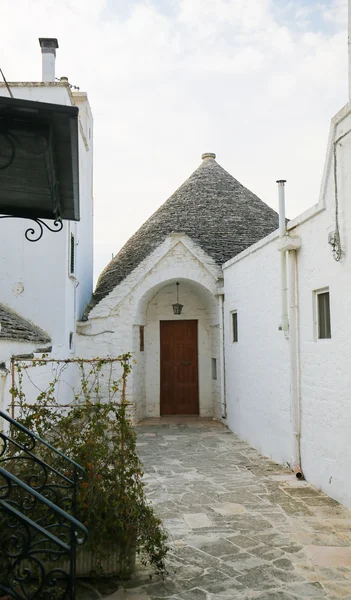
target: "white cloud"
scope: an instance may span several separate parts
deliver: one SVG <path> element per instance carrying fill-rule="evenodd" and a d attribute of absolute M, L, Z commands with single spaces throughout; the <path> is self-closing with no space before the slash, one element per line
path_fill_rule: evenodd
<path fill-rule="evenodd" d="M 268 203 L 276 207 L 275 180 L 280 177 L 288 178 L 289 216 L 294 216 L 317 201 L 330 118 L 347 100 L 347 52 L 345 0 L 286 2 L 283 11 L 277 11 L 278 0 L 174 0 L 171 10 L 158 7 L 156 1 L 132 0 L 122 16 L 115 1 L 94 0 L 0 0 L 0 33 L 4 50 L 0 65 L 9 80 L 37 80 L 40 76 L 40 54 L 37 38 L 42 35 L 59 37 L 60 48 L 57 53 L 57 74 L 68 76 L 71 82 L 88 92 L 95 119 L 95 183 L 96 261 L 98 272 L 133 232 L 183 181 L 199 164 L 202 151 L 215 151 L 221 164 Z M 323 22 L 334 24 L 330 32 L 322 26 Z"/>
<path fill-rule="evenodd" d="M 346 20 L 347 16 L 348 4 L 347 0 L 332 0 L 328 4 L 323 11 L 323 18 L 328 22 L 333 22 L 339 24 L 344 24 Z"/>

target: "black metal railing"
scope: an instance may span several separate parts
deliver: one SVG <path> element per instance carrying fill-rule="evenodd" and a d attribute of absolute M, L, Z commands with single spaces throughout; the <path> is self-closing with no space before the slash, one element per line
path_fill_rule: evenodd
<path fill-rule="evenodd" d="M 86 529 L 76 518 L 76 503 L 77 485 L 84 475 L 84 471 L 80 465 L 63 454 L 50 444 L 4 413 L 0 411 L 0 417 L 7 421 L 10 428 L 8 433 L 0 432 L 0 591 L 9 595 L 16 600 L 75 600 L 76 560 L 76 545 L 85 541 L 88 533 Z"/>

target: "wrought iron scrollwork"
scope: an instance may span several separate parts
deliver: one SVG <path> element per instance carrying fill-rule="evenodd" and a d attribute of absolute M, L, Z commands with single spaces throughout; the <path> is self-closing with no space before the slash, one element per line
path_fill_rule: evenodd
<path fill-rule="evenodd" d="M 54 233 L 60 232 L 63 228 L 63 221 L 60 219 L 55 220 L 52 227 L 45 222 L 41 219 L 37 218 L 22 217 L 18 217 L 10 215 L 1 215 L 0 219 L 11 218 L 25 218 L 34 222 L 38 226 L 39 230 L 37 232 L 33 226 L 26 229 L 25 234 L 25 238 L 30 242 L 35 242 L 39 241 L 42 237 L 44 232 L 44 227 L 51 232 Z"/>
<path fill-rule="evenodd" d="M 72 593 L 72 583 L 69 565 L 73 547 L 52 534 L 48 536 L 46 531 L 4 501 L 0 501 L 0 526 L 2 533 L 0 544 L 0 570 L 1 576 L 0 590 L 16 600 L 64 600 L 73 598 Z"/>
<path fill-rule="evenodd" d="M 88 532 L 84 526 L 76 520 L 76 498 L 78 481 L 84 476 L 84 470 L 76 463 L 58 451 L 47 442 L 15 421 L 5 413 L 0 411 L 0 416 L 10 423 L 9 433 L 0 432 L 0 596 L 6 594 L 15 600 L 75 600 L 75 567 L 76 545 L 86 542 Z"/>

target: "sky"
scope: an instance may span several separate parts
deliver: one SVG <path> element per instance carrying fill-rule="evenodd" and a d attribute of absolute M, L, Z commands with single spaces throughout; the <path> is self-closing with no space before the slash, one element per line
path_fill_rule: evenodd
<path fill-rule="evenodd" d="M 1 67 L 8 81 L 38 81 L 41 77 L 40 37 L 57 37 L 59 42 L 56 64 L 56 76 L 67 76 L 72 84 L 87 92 L 94 116 L 95 278 L 129 238 L 158 207 L 175 191 L 200 164 L 202 152 L 216 152 L 218 163 L 273 208 L 278 208 L 276 179 L 287 179 L 287 217 L 292 218 L 317 203 L 331 119 L 348 101 L 347 58 L 347 0 L 0 0 Z"/>

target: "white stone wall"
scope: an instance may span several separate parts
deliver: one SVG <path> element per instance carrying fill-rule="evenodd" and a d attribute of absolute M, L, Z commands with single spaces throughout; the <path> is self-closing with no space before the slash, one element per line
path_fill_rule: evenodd
<path fill-rule="evenodd" d="M 52 339 L 54 356 L 63 357 L 71 354 L 69 347 L 69 333 L 76 331 L 76 318 L 81 318 L 83 311 L 91 296 L 93 280 L 93 194 L 92 183 L 93 121 L 86 93 L 71 93 L 67 85 L 59 83 L 52 84 L 34 83 L 10 83 L 15 98 L 67 105 L 77 104 L 82 118 L 79 129 L 79 175 L 81 219 L 78 223 L 65 221 L 63 229 L 60 233 L 51 233 L 45 229 L 40 241 L 32 243 L 25 239 L 23 232 L 32 225 L 30 221 L 18 219 L 0 220 L 1 242 L 0 271 L 1 302 L 5 304 L 46 331 Z M 70 235 L 72 231 L 76 236 L 76 275 L 73 279 L 69 274 L 69 265 Z M 9 96 L 6 87 L 0 82 L 0 95 Z"/>
<path fill-rule="evenodd" d="M 350 363 L 351 347 L 351 315 L 350 308 L 351 286 L 351 209 L 350 197 L 351 181 L 350 166 L 351 162 L 351 132 L 337 144 L 338 191 L 341 244 L 344 253 L 341 262 L 334 262 L 327 235 L 335 229 L 335 208 L 334 173 L 331 146 L 328 153 L 320 204 L 326 208 L 313 218 L 293 229 L 292 234 L 301 236 L 302 243 L 298 259 L 301 314 L 300 318 L 301 334 L 301 384 L 302 406 L 302 431 L 301 448 L 304 472 L 307 478 L 324 491 L 341 502 L 351 507 L 351 481 L 349 475 L 351 456 L 351 408 L 350 401 L 351 379 Z M 313 291 L 329 286 L 331 309 L 331 339 L 317 341 L 314 328 Z M 347 105 L 333 120 L 331 132 L 332 141 L 351 130 L 351 105 Z"/>
<path fill-rule="evenodd" d="M 351 158 L 351 105 L 347 105 L 333 120 L 319 202 L 310 210 L 289 223 L 290 235 L 301 237 L 301 248 L 297 254 L 301 386 L 301 463 L 306 478 L 329 495 L 351 508 L 351 481 L 349 475 L 351 456 L 350 432 L 351 428 L 350 390 L 351 318 L 350 305 L 351 283 L 351 209 L 350 200 L 351 178 L 350 168 Z M 280 284 L 278 244 L 274 234 L 224 265 L 226 321 L 226 347 L 228 423 L 231 428 L 266 454 L 281 462 L 291 462 L 293 432 L 290 415 L 289 343 L 277 329 L 280 321 Z M 315 330 L 314 291 L 328 287 L 330 293 L 332 338 L 325 340 L 317 340 Z M 345 134 L 337 145 L 338 207 L 343 255 L 340 262 L 334 261 L 327 236 L 335 230 L 335 202 L 333 142 Z M 230 338 L 229 312 L 238 309 L 239 341 L 233 345 Z"/>
<path fill-rule="evenodd" d="M 288 346 L 283 334 L 278 330 L 280 319 L 280 265 L 276 239 L 274 234 L 267 238 L 273 240 L 264 245 L 258 243 L 259 250 L 243 253 L 244 258 L 236 260 L 233 264 L 224 270 L 225 294 L 225 327 L 227 422 L 229 427 L 241 437 L 268 455 L 281 462 L 291 461 L 291 441 L 289 383 Z M 238 342 L 233 342 L 231 311 L 237 311 L 238 327 Z"/>
<path fill-rule="evenodd" d="M 57 400 L 63 405 L 74 402 L 75 396 L 75 389 L 79 375 L 79 370 L 77 366 L 72 364 L 67 365 L 50 362 L 43 366 L 31 367 L 22 371 L 22 390 L 25 395 L 25 401 L 29 403 L 35 403 L 41 391 L 47 390 L 50 384 L 57 376 L 59 381 L 57 388 Z M 5 340 L 1 340 L 0 345 L 0 410 L 7 412 L 12 404 L 12 396 L 10 390 L 12 386 L 12 379 L 11 358 L 21 356 L 30 356 L 35 359 L 40 359 L 42 354 L 35 351 L 44 344 L 30 342 Z M 15 364 L 19 362 L 23 365 L 31 365 L 31 360 L 22 360 L 18 359 Z M 14 371 L 15 381 L 15 385 L 18 385 L 18 378 L 16 366 Z M 15 406 L 15 410 L 14 414 L 16 419 L 18 413 L 18 406 Z M 19 403 L 15 398 L 15 404 Z"/>
<path fill-rule="evenodd" d="M 52 342 L 52 358 L 64 358 L 73 356 L 75 351 L 76 324 L 77 318 L 81 318 L 84 309 L 92 294 L 93 274 L 93 185 L 92 178 L 93 162 L 93 122 L 87 95 L 81 92 L 71 92 L 67 85 L 58 83 L 18 83 L 10 85 L 15 98 L 67 105 L 77 105 L 79 109 L 79 175 L 81 220 L 77 222 L 64 222 L 63 230 L 59 233 L 52 233 L 44 229 L 44 234 L 40 241 L 32 243 L 25 239 L 24 233 L 31 225 L 31 221 L 16 219 L 0 220 L 1 242 L 0 271 L 1 302 L 5 304 L 40 327 L 50 335 Z M 50 345 L 0 341 L 0 362 L 5 361 L 8 368 L 11 354 L 30 353 L 37 348 Z M 76 247 L 76 272 L 74 277 L 70 276 L 69 266 L 70 258 L 70 240 L 71 232 L 75 235 Z M 68 400 L 67 390 L 75 384 L 76 375 L 68 369 L 65 374 L 67 385 L 62 387 L 59 400 L 64 403 Z M 33 373 L 34 379 L 42 390 L 52 379 L 52 372 L 49 368 L 45 376 L 44 371 Z M 10 377 L 6 376 L 1 379 L 3 402 L 6 405 L 11 385 Z M 28 386 L 28 399 L 34 399 L 35 391 L 33 386 Z M 0 83 L 0 95 L 9 96 L 4 84 Z M 73 348 L 69 347 L 69 332 L 73 332 Z"/>
<path fill-rule="evenodd" d="M 12 381 L 10 359 L 13 355 L 26 354 L 31 354 L 36 346 L 29 342 L 25 342 L 1 340 L 0 345 L 0 364 L 4 366 L 0 370 L 0 410 L 6 412 L 10 405 L 12 397 L 9 391 L 12 385 Z"/>
<path fill-rule="evenodd" d="M 209 415 L 215 412 L 214 404 L 219 401 L 219 393 L 214 400 L 211 393 L 212 383 L 210 378 L 213 337 L 211 330 L 218 322 L 219 317 L 218 313 L 217 286 L 221 271 L 205 253 L 184 234 L 172 234 L 149 256 L 118 286 L 90 312 L 89 321 L 78 324 L 77 353 L 82 356 L 114 356 L 131 351 L 136 362 L 128 384 L 128 398 L 135 406 L 134 415 L 136 421 L 147 415 L 159 415 L 159 335 L 159 319 L 164 318 L 173 318 L 171 296 L 171 288 L 175 294 L 176 281 L 180 282 L 181 300 L 184 306 L 181 318 L 199 319 L 200 395 L 200 414 Z M 139 325 L 145 325 L 145 351 L 140 353 L 139 340 Z M 167 309 L 164 301 L 168 295 L 170 304 Z"/>

